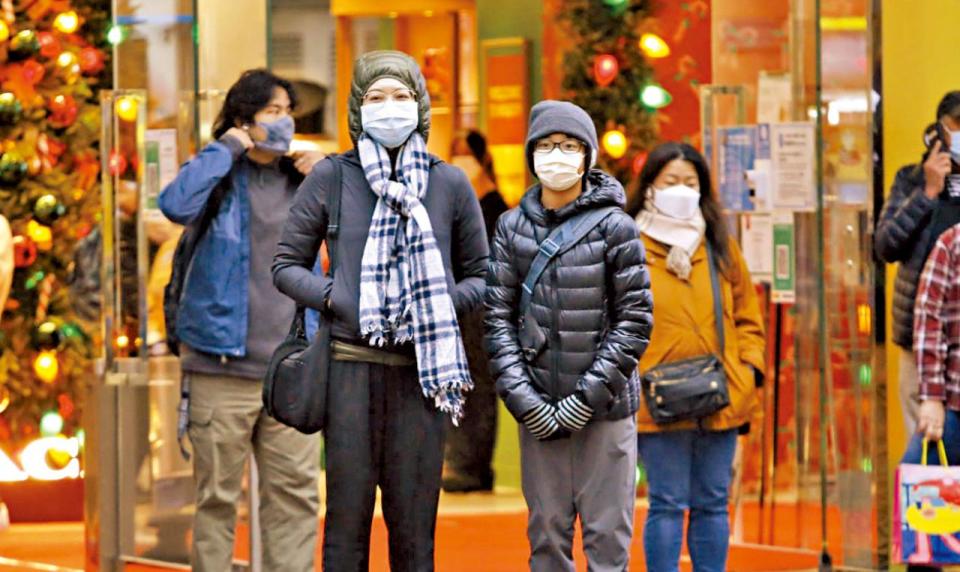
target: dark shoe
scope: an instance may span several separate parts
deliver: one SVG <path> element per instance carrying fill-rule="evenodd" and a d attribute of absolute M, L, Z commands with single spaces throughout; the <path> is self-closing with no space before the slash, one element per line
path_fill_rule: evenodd
<path fill-rule="evenodd" d="M 489 492 L 493 491 L 493 475 L 490 475 L 486 478 L 481 478 L 452 471 L 443 477 L 442 482 L 442 487 L 445 492 L 454 493 Z"/>

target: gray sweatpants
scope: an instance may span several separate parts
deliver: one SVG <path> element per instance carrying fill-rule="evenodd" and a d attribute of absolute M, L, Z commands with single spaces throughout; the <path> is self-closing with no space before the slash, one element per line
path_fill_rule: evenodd
<path fill-rule="evenodd" d="M 572 552 L 575 519 L 579 516 L 583 532 L 583 544 L 590 572 L 622 572 L 628 569 L 635 500 L 635 478 L 637 449 L 635 417 L 614 421 L 593 421 L 569 438 L 552 441 L 539 441 L 521 425 L 520 438 L 523 493 L 529 509 L 528 536 L 531 545 L 530 568 L 532 572 L 571 572 L 575 570 Z"/>

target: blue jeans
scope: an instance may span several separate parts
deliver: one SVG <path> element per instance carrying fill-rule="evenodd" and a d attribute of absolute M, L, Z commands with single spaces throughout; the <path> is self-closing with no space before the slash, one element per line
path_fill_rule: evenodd
<path fill-rule="evenodd" d="M 643 537 L 647 568 L 651 572 L 677 572 L 680 557 L 685 513 L 689 510 L 690 520 L 687 535 L 687 543 L 695 572 L 725 572 L 729 537 L 728 496 L 737 437 L 736 430 L 718 432 L 678 431 L 638 435 L 638 451 L 648 475 L 649 507 Z"/>

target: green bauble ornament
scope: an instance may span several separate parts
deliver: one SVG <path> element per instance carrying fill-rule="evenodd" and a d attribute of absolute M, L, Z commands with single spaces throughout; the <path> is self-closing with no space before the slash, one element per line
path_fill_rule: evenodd
<path fill-rule="evenodd" d="M 15 61 L 24 60 L 31 57 L 39 52 L 40 46 L 39 40 L 37 34 L 32 30 L 23 30 L 14 36 L 10 43 L 8 54 L 10 60 Z"/>
<path fill-rule="evenodd" d="M 28 165 L 18 153 L 10 151 L 4 154 L 0 159 L 0 184 L 12 186 L 19 184 L 27 174 Z"/>
<path fill-rule="evenodd" d="M 47 321 L 42 323 L 33 330 L 31 339 L 35 348 L 39 350 L 51 350 L 59 347 L 61 340 L 61 335 L 57 325 L 51 321 Z"/>
<path fill-rule="evenodd" d="M 0 93 L 0 125 L 12 125 L 18 122 L 22 115 L 22 105 L 13 93 L 8 92 Z"/>
<path fill-rule="evenodd" d="M 33 211 L 34 219 L 42 225 L 49 226 L 66 213 L 66 208 L 54 194 L 44 194 L 34 202 Z"/>

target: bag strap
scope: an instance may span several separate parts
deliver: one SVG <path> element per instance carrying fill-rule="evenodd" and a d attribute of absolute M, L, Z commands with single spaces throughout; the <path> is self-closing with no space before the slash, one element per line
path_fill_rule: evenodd
<path fill-rule="evenodd" d="M 328 188 L 327 199 L 327 206 L 329 213 L 325 241 L 327 245 L 327 252 L 330 263 L 329 270 L 330 275 L 332 276 L 337 265 L 338 255 L 336 247 L 340 229 L 340 218 L 342 187 L 342 168 L 341 163 L 334 154 L 328 157 L 334 164 L 333 184 Z"/>
<path fill-rule="evenodd" d="M 940 465 L 944 467 L 949 466 L 949 464 L 943 440 L 942 439 L 937 441 L 937 445 L 940 463 Z M 925 437 L 922 441 L 922 448 L 921 465 L 926 466 L 928 465 L 928 441 Z"/>
<path fill-rule="evenodd" d="M 618 209 L 617 207 L 607 207 L 578 214 L 568 219 L 555 229 L 540 243 L 538 252 L 531 265 L 523 283 L 519 311 L 521 317 L 525 314 L 531 302 L 534 289 L 540 278 L 552 259 L 568 250 L 581 240 L 607 216 Z"/>
<path fill-rule="evenodd" d="M 328 187 L 326 195 L 328 215 L 327 227 L 324 240 L 326 244 L 329 261 L 329 276 L 333 276 L 338 261 L 337 250 L 337 240 L 339 235 L 342 188 L 342 166 L 336 155 L 330 154 L 327 158 L 333 162 L 334 166 L 332 184 Z M 305 306 L 298 303 L 289 334 L 290 336 L 305 337 L 306 333 Z"/>
<path fill-rule="evenodd" d="M 719 355 L 722 359 L 725 347 L 725 341 L 722 302 L 722 294 L 719 282 L 719 271 L 713 250 L 708 241 L 706 247 L 711 280 L 715 322 L 719 344 Z"/>

